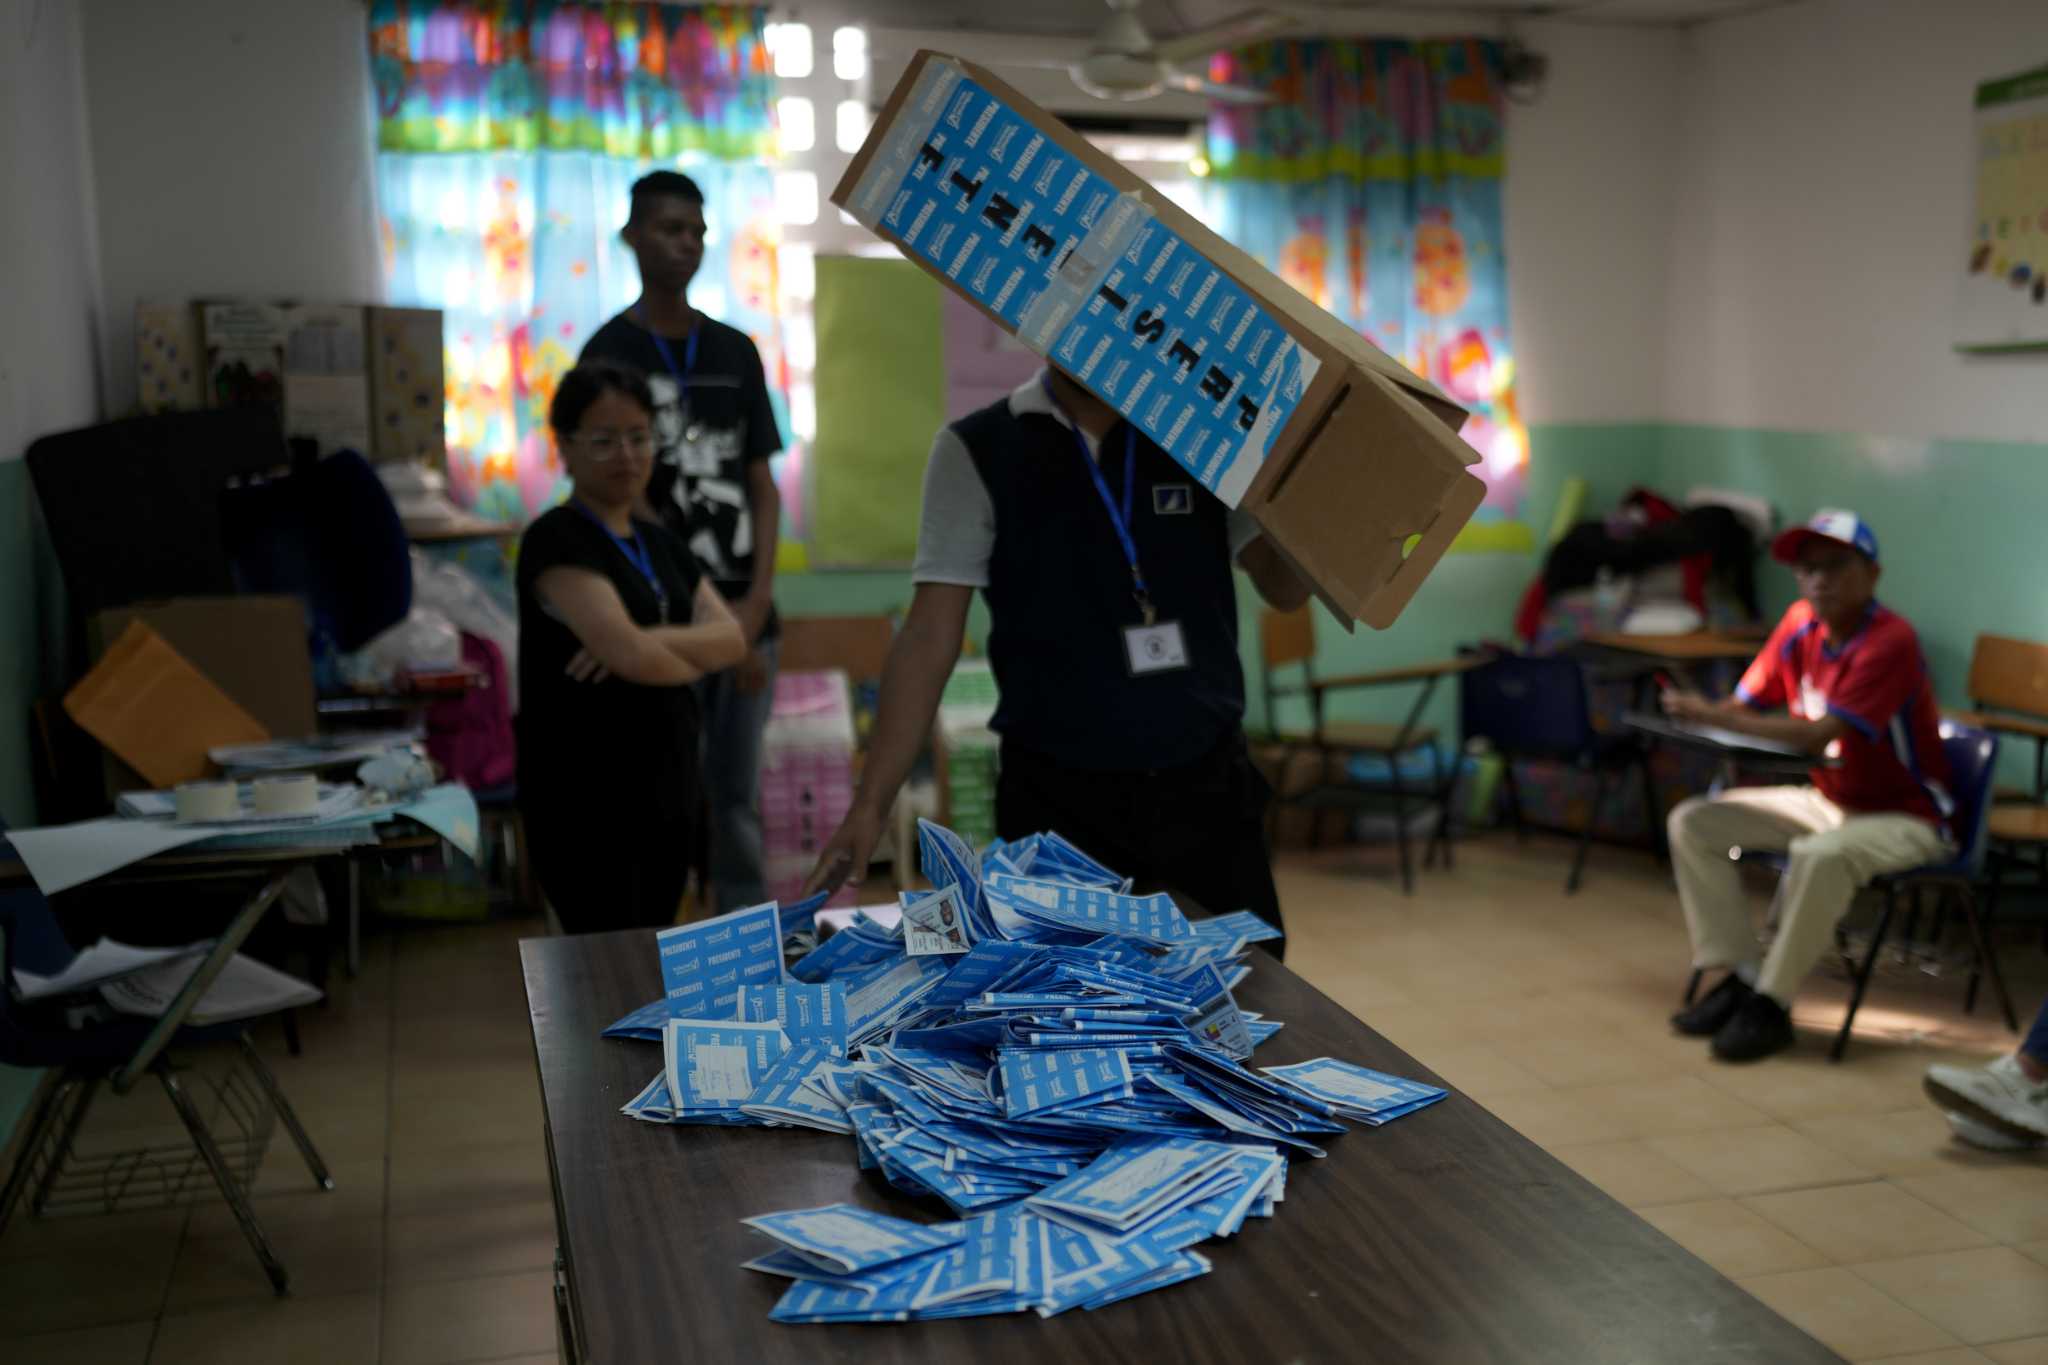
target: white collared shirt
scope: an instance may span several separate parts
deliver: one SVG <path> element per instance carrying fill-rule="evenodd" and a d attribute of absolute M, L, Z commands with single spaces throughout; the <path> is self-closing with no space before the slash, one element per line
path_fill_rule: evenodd
<path fill-rule="evenodd" d="M 925 474 L 918 544 L 912 571 L 913 583 L 939 583 L 985 589 L 995 541 L 995 516 L 990 496 L 963 442 L 950 425 L 938 431 Z M 1010 392 L 1007 401 L 1010 413 L 1018 418 L 1034 413 L 1047 414 L 1071 430 L 1073 422 L 1052 400 L 1044 384 L 1044 369 Z M 1233 561 L 1259 533 L 1256 523 L 1243 511 L 1232 509 L 1228 512 L 1229 544 Z M 1099 441 L 1083 429 L 1081 433 L 1092 457 L 1098 452 Z"/>

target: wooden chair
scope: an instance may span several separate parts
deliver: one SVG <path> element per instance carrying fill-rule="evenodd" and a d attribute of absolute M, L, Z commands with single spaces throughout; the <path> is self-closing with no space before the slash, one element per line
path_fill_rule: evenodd
<path fill-rule="evenodd" d="M 1445 811 L 1456 769 L 1445 773 L 1436 744 L 1437 731 L 1420 720 L 1441 679 L 1477 665 L 1479 658 L 1444 660 L 1321 679 L 1314 674 L 1315 630 L 1311 606 L 1290 612 L 1263 610 L 1259 622 L 1262 663 L 1262 687 L 1269 729 L 1265 741 L 1281 750 L 1282 762 L 1276 802 L 1304 806 L 1313 811 L 1336 809 L 1352 813 L 1392 805 L 1404 895 L 1413 893 L 1413 876 L 1409 826 L 1409 812 Z M 1401 684 L 1421 683 L 1421 690 L 1400 725 L 1328 720 L 1326 700 L 1331 693 Z M 1331 760 L 1342 762 L 1356 755 L 1378 757 L 1388 764 L 1388 786 L 1383 792 L 1331 774 Z M 1312 722 L 1308 732 L 1282 730 L 1274 721 L 1278 699 L 1306 697 Z M 1431 780 L 1427 791 L 1412 790 L 1401 777 L 1400 758 L 1425 747 L 1431 756 Z M 1317 766 L 1311 787 L 1299 792 L 1286 792 L 1288 770 L 1295 753 L 1312 755 Z M 1440 818 L 1426 848 L 1425 866 L 1431 865 L 1440 847 L 1448 867 L 1451 855 L 1447 820 Z M 1282 669 L 1299 666 L 1301 683 L 1283 686 L 1276 677 Z M 1311 844 L 1317 842 L 1319 825 L 1311 824 Z"/>
<path fill-rule="evenodd" d="M 2021 799 L 2038 803 L 2048 798 L 2048 644 L 1982 633 L 1975 640 L 1966 691 L 1970 709 L 1949 712 L 1957 722 L 2032 741 L 2035 758 L 2034 788 L 2030 794 L 2009 788 L 1998 791 L 1998 800 Z"/>
<path fill-rule="evenodd" d="M 1987 929 L 1995 917 L 2008 868 L 2031 866 L 2040 885 L 2048 886 L 2048 793 L 2048 644 L 1983 633 L 1975 639 L 1966 690 L 1971 709 L 1947 713 L 1957 722 L 2032 742 L 2035 758 L 2033 789 L 1999 788 L 1985 818 L 1990 847 L 1986 859 L 1990 885 L 1982 912 Z M 2048 927 L 2044 927 L 2044 947 L 2048 947 Z"/>

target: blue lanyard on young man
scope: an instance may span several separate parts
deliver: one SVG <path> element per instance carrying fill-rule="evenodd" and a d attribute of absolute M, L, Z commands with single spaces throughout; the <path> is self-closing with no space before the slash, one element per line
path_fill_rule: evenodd
<path fill-rule="evenodd" d="M 1127 422 L 1125 429 L 1124 487 L 1121 508 L 1115 500 L 1079 425 L 1056 396 L 1047 373 L 1040 379 L 1049 401 L 1067 420 L 1078 450 L 1106 509 L 1131 571 L 1134 598 L 1141 611 L 1143 622 L 1148 627 L 1156 623 L 1157 613 L 1151 601 L 1132 534 L 1135 463 L 1135 430 Z"/>
<path fill-rule="evenodd" d="M 669 599 L 652 563 L 650 553 L 636 528 L 630 539 L 618 535 L 579 498 L 573 501 L 578 510 L 606 534 L 634 568 L 645 578 L 656 597 L 660 622 L 667 623 Z"/>
<path fill-rule="evenodd" d="M 649 333 L 666 366 L 677 381 L 682 400 L 687 404 L 687 391 L 690 375 L 694 372 L 702 328 L 701 319 L 692 329 L 685 340 L 683 364 L 678 366 L 668 339 L 657 332 Z"/>

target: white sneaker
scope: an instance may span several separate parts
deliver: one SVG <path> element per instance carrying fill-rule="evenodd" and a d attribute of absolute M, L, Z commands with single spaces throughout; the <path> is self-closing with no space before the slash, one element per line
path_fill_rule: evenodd
<path fill-rule="evenodd" d="M 2029 1141 L 2017 1138 L 1958 1112 L 1944 1111 L 1943 1115 L 1957 1139 L 1967 1144 L 1990 1151 L 2009 1152 L 2026 1151 L 2044 1145 L 2040 1140 Z"/>
<path fill-rule="evenodd" d="M 1929 1067 L 1923 1083 L 1926 1093 L 1942 1110 L 1960 1114 L 2011 1138 L 2028 1141 L 2048 1140 L 2048 1081 L 2029 1081 L 2013 1055 L 2008 1054 L 1979 1069 L 1940 1065 Z"/>

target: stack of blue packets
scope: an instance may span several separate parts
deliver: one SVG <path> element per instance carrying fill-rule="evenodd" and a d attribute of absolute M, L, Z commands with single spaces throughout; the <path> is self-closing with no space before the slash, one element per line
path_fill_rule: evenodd
<path fill-rule="evenodd" d="M 745 1220 L 783 1243 L 785 1248 L 748 1263 L 747 1268 L 796 1280 L 770 1314 L 782 1323 L 903 1321 L 1033 1311 L 1047 1317 L 1076 1307 L 1093 1309 L 1210 1272 L 1210 1261 L 1189 1248 L 1207 1239 L 1232 1236 L 1251 1216 L 1270 1217 L 1284 1194 L 1285 1160 L 1276 1149 L 1199 1140 L 1137 1137 L 1116 1143 L 1089 1165 L 1028 1201 L 975 1215 L 959 1222 L 926 1227 L 841 1205 Z"/>
<path fill-rule="evenodd" d="M 1328 1105 L 1339 1115 L 1374 1127 L 1444 1099 L 1446 1091 L 1326 1057 L 1287 1066 L 1260 1068 L 1264 1073 L 1301 1092 Z"/>
<path fill-rule="evenodd" d="M 1209 1262 L 1192 1248 L 1274 1211 L 1285 1189 L 1286 1154 L 1323 1155 L 1319 1142 L 1355 1121 L 1375 1126 L 1444 1098 L 1442 1091 L 1326 1058 L 1292 1067 L 1254 1068 L 1245 1063 L 1282 1024 L 1239 1009 L 1232 994 L 1249 972 L 1248 947 L 1278 935 L 1248 911 L 1190 923 L 1167 896 L 1133 897 L 1129 882 L 1053 833 L 973 851 L 949 831 L 921 821 L 918 839 L 928 879 L 956 891 L 968 952 L 911 956 L 900 927 L 863 918 L 773 976 L 758 964 L 759 929 L 706 944 L 701 932 L 664 957 L 666 998 L 622 1019 L 607 1034 L 662 1040 L 665 1068 L 625 1110 L 648 1122 L 808 1127 L 852 1134 L 858 1162 L 910 1195 L 938 1197 L 959 1221 L 924 1227 L 844 1208 L 773 1225 L 819 1241 L 785 1245 L 749 1268 L 795 1280 L 773 1314 L 780 1321 L 881 1321 L 1098 1306 L 1208 1272 Z M 696 986 L 669 970 L 679 960 L 717 972 Z M 907 1248 L 877 1260 L 874 1241 Z"/>

